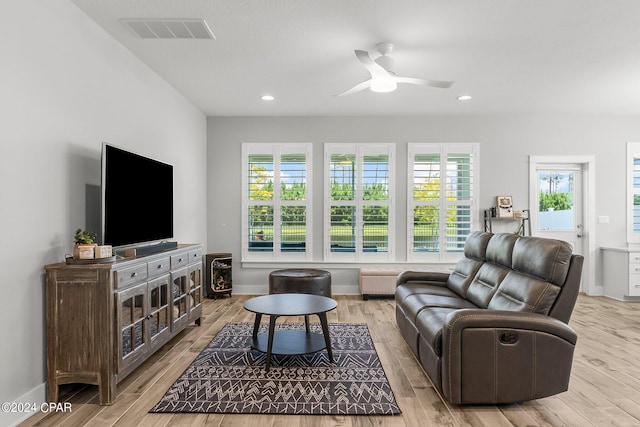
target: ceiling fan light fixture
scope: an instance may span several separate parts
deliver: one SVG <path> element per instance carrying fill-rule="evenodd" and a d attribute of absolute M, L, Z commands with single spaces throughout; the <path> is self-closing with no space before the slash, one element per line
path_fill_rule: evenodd
<path fill-rule="evenodd" d="M 441 88 L 449 88 L 455 83 L 451 81 L 441 81 L 408 77 L 403 77 L 395 75 L 393 60 L 390 55 L 394 48 L 393 43 L 382 43 L 375 46 L 380 56 L 374 60 L 371 56 L 368 51 L 359 49 L 353 51 L 360 62 L 369 73 L 371 77 L 367 80 L 356 85 L 350 89 L 335 96 L 343 96 L 352 94 L 369 88 L 371 91 L 380 93 L 391 92 L 397 89 L 398 83 L 406 83 L 416 85 Z"/>
<path fill-rule="evenodd" d="M 266 95 L 261 96 L 261 100 L 266 101 L 272 101 L 276 98 L 272 95 L 264 94 Z"/>
<path fill-rule="evenodd" d="M 371 91 L 379 93 L 383 93 L 395 91 L 397 88 L 397 84 L 395 80 L 391 78 L 377 78 L 371 80 L 370 89 Z"/>

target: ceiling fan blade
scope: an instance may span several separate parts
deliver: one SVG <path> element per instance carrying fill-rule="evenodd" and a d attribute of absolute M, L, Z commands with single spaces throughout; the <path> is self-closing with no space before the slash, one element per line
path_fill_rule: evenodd
<path fill-rule="evenodd" d="M 408 83 L 416 85 L 420 85 L 439 88 L 449 88 L 456 82 L 450 81 L 440 81 L 425 79 L 414 78 L 404 77 L 395 77 L 396 82 L 401 83 Z"/>
<path fill-rule="evenodd" d="M 352 94 L 363 90 L 369 88 L 371 83 L 371 79 L 369 79 L 365 81 L 358 84 L 352 88 L 346 91 L 334 96 L 343 96 Z"/>
<path fill-rule="evenodd" d="M 361 50 L 354 50 L 357 57 L 363 65 L 369 72 L 373 78 L 382 77 L 386 77 L 390 75 L 382 66 L 377 63 L 372 59 L 367 51 Z"/>

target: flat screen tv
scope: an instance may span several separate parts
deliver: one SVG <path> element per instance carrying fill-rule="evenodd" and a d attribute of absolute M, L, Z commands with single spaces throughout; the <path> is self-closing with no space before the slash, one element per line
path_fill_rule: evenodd
<path fill-rule="evenodd" d="M 102 151 L 102 244 L 117 247 L 132 246 L 136 244 L 159 242 L 173 237 L 173 166 L 114 146 L 103 142 Z"/>

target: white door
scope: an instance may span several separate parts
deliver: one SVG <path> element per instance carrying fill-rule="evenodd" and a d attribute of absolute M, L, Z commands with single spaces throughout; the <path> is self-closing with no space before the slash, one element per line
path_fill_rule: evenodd
<path fill-rule="evenodd" d="M 595 157 L 591 155 L 573 155 L 557 156 L 529 156 L 530 188 L 529 205 L 532 234 L 536 236 L 562 239 L 573 245 L 574 252 L 585 257 L 582 272 L 581 290 L 588 295 L 602 295 L 602 287 L 596 285 L 594 256 L 597 252 L 596 244 L 595 183 Z M 573 197 L 568 209 L 566 204 L 557 201 L 540 204 L 540 199 L 553 198 L 561 199 L 569 196 L 541 196 L 541 194 L 567 192 Z M 557 207 L 559 211 L 570 211 L 554 215 L 548 212 L 555 212 Z M 542 175 L 545 173 L 558 175 L 554 176 Z M 568 218 L 561 218 L 564 214 Z"/>
<path fill-rule="evenodd" d="M 583 242 L 584 230 L 583 211 L 582 164 L 551 164 L 545 163 L 536 165 L 535 174 L 535 182 L 531 189 L 536 192 L 533 198 L 535 201 L 531 207 L 533 234 L 537 236 L 562 240 L 566 241 L 572 245 L 575 254 L 584 254 Z"/>

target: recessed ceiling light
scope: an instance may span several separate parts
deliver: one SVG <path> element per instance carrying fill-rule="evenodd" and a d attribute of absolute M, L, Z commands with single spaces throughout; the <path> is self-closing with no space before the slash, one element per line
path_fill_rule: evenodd
<path fill-rule="evenodd" d="M 473 98 L 469 95 L 462 95 L 457 97 L 457 100 L 462 101 L 467 101 Z"/>
<path fill-rule="evenodd" d="M 270 95 L 265 95 L 261 96 L 261 98 L 263 101 L 273 101 L 275 99 L 274 96 Z"/>

